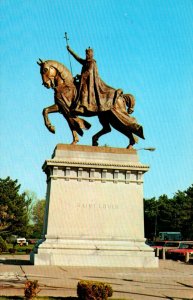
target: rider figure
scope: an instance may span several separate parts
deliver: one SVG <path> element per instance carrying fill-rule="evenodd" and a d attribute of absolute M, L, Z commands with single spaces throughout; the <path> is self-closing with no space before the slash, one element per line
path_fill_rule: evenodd
<path fill-rule="evenodd" d="M 96 62 L 93 57 L 93 50 L 89 47 L 86 51 L 86 58 L 84 59 L 80 58 L 68 45 L 67 49 L 70 53 L 82 66 L 81 74 L 80 79 L 80 84 L 76 101 L 77 104 L 76 111 L 78 110 L 80 113 L 89 112 L 106 111 L 111 109 L 119 95 L 122 94 L 122 90 L 119 89 L 117 90 L 109 86 L 100 79 Z"/>

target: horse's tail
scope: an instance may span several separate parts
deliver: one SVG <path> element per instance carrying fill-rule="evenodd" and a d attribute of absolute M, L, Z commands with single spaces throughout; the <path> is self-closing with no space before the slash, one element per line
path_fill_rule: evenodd
<path fill-rule="evenodd" d="M 69 124 L 72 129 L 75 129 L 80 136 L 83 136 L 83 130 L 81 129 L 86 129 L 86 130 L 90 128 L 91 126 L 91 124 L 85 120 L 81 118 L 77 117 L 70 117 L 68 121 L 69 121 Z"/>
<path fill-rule="evenodd" d="M 127 110 L 129 114 L 132 114 L 134 111 L 135 101 L 135 97 L 133 95 L 129 94 L 124 94 L 122 95 L 126 102 L 126 104 L 128 108 L 128 110 Z"/>

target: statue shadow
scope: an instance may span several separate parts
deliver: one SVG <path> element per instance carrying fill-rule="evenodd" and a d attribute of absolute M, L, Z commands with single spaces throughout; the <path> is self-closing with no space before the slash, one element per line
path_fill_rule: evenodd
<path fill-rule="evenodd" d="M 15 258 L 17 259 L 11 258 L 12 259 L 6 258 L 1 258 L 0 256 L 0 264 L 3 265 L 32 265 L 30 261 L 30 260 Z"/>
<path fill-rule="evenodd" d="M 65 298 L 61 298 L 61 300 L 65 299 L 66 300 L 77 300 L 79 298 L 77 297 L 63 297 Z M 57 297 L 56 299 L 58 299 Z"/>
<path fill-rule="evenodd" d="M 52 296 L 54 297 L 50 296 L 51 297 L 47 296 L 37 296 L 36 300 L 37 299 L 44 300 L 76 300 L 79 298 L 77 297 L 56 297 Z M 26 299 L 22 296 L 3 296 L 1 297 L 0 295 L 0 299 L 5 300 L 23 300 Z"/>

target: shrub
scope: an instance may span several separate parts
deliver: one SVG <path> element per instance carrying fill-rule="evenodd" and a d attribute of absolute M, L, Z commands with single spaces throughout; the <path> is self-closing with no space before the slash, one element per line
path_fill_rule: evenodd
<path fill-rule="evenodd" d="M 25 299 L 33 299 L 39 292 L 40 291 L 38 282 L 37 280 L 33 281 L 27 280 L 25 284 L 24 293 Z"/>
<path fill-rule="evenodd" d="M 16 251 L 16 249 L 12 248 L 10 248 L 9 251 L 10 254 L 14 254 Z"/>
<path fill-rule="evenodd" d="M 7 245 L 3 238 L 0 236 L 0 253 L 3 252 L 7 252 L 8 250 Z"/>
<path fill-rule="evenodd" d="M 31 251 L 32 250 L 28 248 L 25 250 L 26 254 L 29 254 Z"/>
<path fill-rule="evenodd" d="M 81 280 L 80 282 L 79 280 L 77 287 L 77 291 L 78 299 L 81 300 L 107 300 L 109 296 L 110 297 L 111 297 L 113 293 L 112 287 L 108 284 L 101 282 L 95 281 Z"/>

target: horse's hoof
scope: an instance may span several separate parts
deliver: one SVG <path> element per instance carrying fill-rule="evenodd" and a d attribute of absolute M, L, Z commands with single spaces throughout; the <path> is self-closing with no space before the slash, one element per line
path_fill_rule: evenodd
<path fill-rule="evenodd" d="M 96 139 L 94 135 L 92 138 L 92 146 L 98 146 L 98 140 L 97 137 Z"/>
<path fill-rule="evenodd" d="M 92 144 L 92 146 L 98 146 L 98 142 L 97 141 L 93 141 Z"/>
<path fill-rule="evenodd" d="M 127 149 L 129 150 L 134 149 L 133 146 L 134 145 L 128 145 Z"/>
<path fill-rule="evenodd" d="M 76 145 L 78 142 L 79 141 L 74 141 L 70 144 L 72 145 Z"/>

